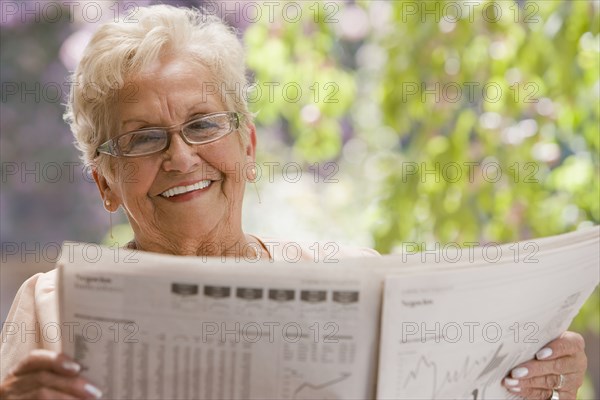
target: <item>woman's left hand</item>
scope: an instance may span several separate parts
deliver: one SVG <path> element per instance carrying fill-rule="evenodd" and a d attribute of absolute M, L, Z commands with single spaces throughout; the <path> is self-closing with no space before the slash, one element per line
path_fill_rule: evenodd
<path fill-rule="evenodd" d="M 536 359 L 528 361 L 512 369 L 510 376 L 504 379 L 503 384 L 510 392 L 527 399 L 545 400 L 550 399 L 553 393 L 553 389 L 557 390 L 560 400 L 575 400 L 578 388 L 582 385 L 587 367 L 587 358 L 584 351 L 584 339 L 579 333 L 566 331 L 559 338 L 552 341 L 536 353 Z"/>

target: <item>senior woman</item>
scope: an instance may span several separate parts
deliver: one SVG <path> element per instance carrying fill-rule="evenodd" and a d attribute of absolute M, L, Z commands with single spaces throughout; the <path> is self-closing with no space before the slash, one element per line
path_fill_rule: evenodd
<path fill-rule="evenodd" d="M 241 222 L 242 202 L 245 184 L 257 177 L 254 167 L 257 134 L 242 91 L 246 86 L 243 50 L 235 34 L 218 19 L 193 10 L 162 5 L 138 9 L 135 21 L 104 24 L 92 38 L 74 75 L 74 83 L 66 115 L 84 159 L 91 166 L 105 209 L 111 213 L 123 207 L 135 235 L 128 247 L 138 250 L 181 255 L 243 256 L 282 259 L 276 250 L 282 246 L 266 247 L 264 241 L 243 231 Z M 1 351 L 0 393 L 4 399 L 43 398 L 97 398 L 102 394 L 84 378 L 79 365 L 60 352 L 60 343 L 50 343 L 38 334 L 41 325 L 58 321 L 56 309 L 55 272 L 33 276 L 19 290 L 7 320 L 39 336 L 3 335 Z M 537 358 L 516 367 L 503 384 L 514 394 L 530 399 L 546 399 L 557 394 L 563 399 L 574 399 L 584 377 L 586 362 L 581 335 L 566 332 L 538 352 Z M 342 257 L 377 255 L 372 250 L 346 248 L 337 253 Z"/>

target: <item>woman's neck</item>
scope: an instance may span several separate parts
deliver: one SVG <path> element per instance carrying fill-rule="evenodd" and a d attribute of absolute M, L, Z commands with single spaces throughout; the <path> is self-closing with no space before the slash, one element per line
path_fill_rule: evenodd
<path fill-rule="evenodd" d="M 271 255 L 258 239 L 251 235 L 247 235 L 242 232 L 239 236 L 229 236 L 220 240 L 188 240 L 184 242 L 180 241 L 164 240 L 166 241 L 150 240 L 144 238 L 136 237 L 126 245 L 127 248 L 137 250 L 167 254 L 190 256 L 200 256 L 219 257 L 223 260 L 234 258 L 237 260 L 242 259 L 253 261 L 264 259 L 270 259 Z"/>

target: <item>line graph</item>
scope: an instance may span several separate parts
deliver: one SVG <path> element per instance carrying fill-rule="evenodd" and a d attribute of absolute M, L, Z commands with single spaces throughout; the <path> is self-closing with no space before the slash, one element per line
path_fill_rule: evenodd
<path fill-rule="evenodd" d="M 320 379 L 316 376 L 308 377 L 297 369 L 288 367 L 285 372 L 287 376 L 283 378 L 287 387 L 287 393 L 286 398 L 297 399 L 337 399 L 339 394 L 339 390 L 335 390 L 334 387 L 350 379 L 353 373 L 345 371 L 339 371 L 327 377 L 321 377 Z"/>
<path fill-rule="evenodd" d="M 503 346 L 501 343 L 497 348 L 485 355 L 480 357 L 467 356 L 455 364 L 457 368 L 445 368 L 441 367 L 433 360 L 424 355 L 419 357 L 414 367 L 408 370 L 402 382 L 401 390 L 405 391 L 411 386 L 417 385 L 422 388 L 431 387 L 430 399 L 434 399 L 449 385 L 467 381 L 472 381 L 474 376 L 477 376 L 476 381 L 497 370 L 502 365 L 506 358 L 507 354 L 500 354 Z"/>

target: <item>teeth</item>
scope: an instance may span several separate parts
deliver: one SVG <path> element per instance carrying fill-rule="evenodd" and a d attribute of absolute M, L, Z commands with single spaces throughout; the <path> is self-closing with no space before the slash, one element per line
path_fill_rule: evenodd
<path fill-rule="evenodd" d="M 161 192 L 161 196 L 168 198 L 177 195 L 189 192 L 196 190 L 203 189 L 209 186 L 211 182 L 210 180 L 204 180 L 194 184 L 186 186 L 178 186 L 170 189 L 162 193 Z"/>

